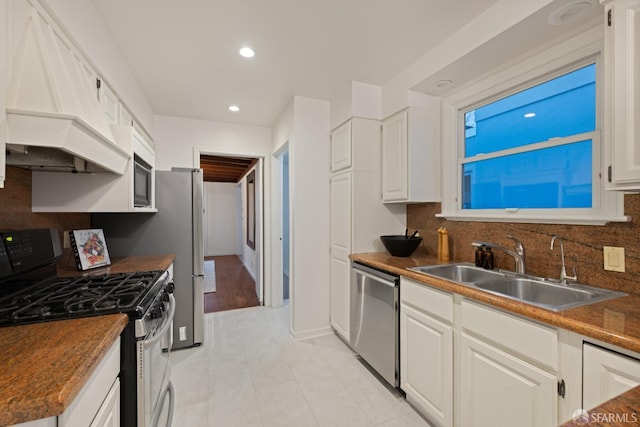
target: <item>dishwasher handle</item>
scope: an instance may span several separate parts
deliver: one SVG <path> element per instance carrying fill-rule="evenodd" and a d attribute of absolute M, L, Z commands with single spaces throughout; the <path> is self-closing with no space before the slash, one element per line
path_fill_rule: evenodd
<path fill-rule="evenodd" d="M 352 265 L 354 272 L 359 275 L 362 275 L 376 281 L 384 284 L 391 287 L 398 287 L 399 275 L 396 275 L 378 270 L 359 263 L 354 262 Z"/>

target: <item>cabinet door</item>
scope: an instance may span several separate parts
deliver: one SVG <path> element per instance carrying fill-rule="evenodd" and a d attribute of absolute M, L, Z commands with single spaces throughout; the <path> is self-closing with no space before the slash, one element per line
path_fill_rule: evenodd
<path fill-rule="evenodd" d="M 349 121 L 334 130 L 331 134 L 331 172 L 335 172 L 352 166 L 352 149 L 351 145 L 352 131 L 352 126 L 351 121 Z"/>
<path fill-rule="evenodd" d="M 407 132 L 408 128 L 408 112 L 405 110 L 390 117 L 383 121 L 382 130 L 382 195 L 383 201 L 399 201 L 408 199 L 408 136 Z"/>
<path fill-rule="evenodd" d="M 131 126 L 133 122 L 133 120 L 132 116 L 126 108 L 121 103 L 119 110 L 119 115 L 118 124 Z"/>
<path fill-rule="evenodd" d="M 640 384 L 640 361 L 624 355 L 585 343 L 583 353 L 583 407 L 588 410 Z"/>
<path fill-rule="evenodd" d="M 553 375 L 470 336 L 462 332 L 460 353 L 461 373 L 459 400 L 459 425 L 467 427 L 510 427 L 515 426 L 546 427 L 558 424 L 557 409 L 557 378 Z"/>
<path fill-rule="evenodd" d="M 103 403 L 96 416 L 90 426 L 91 427 L 120 427 L 120 392 L 119 379 L 117 378 L 113 385 Z"/>
<path fill-rule="evenodd" d="M 452 327 L 402 303 L 400 319 L 400 340 L 401 344 L 400 357 L 400 364 L 401 388 L 406 394 L 407 400 L 420 409 L 427 418 L 437 426 L 453 426 L 453 332 Z"/>
<path fill-rule="evenodd" d="M 605 165 L 610 167 L 609 176 L 609 188 L 620 189 L 640 189 L 640 124 L 637 119 L 640 114 L 640 90 L 636 89 L 640 86 L 640 0 L 610 0 L 605 13 L 605 114 L 606 142 L 609 146 L 607 152 L 610 157 Z"/>
<path fill-rule="evenodd" d="M 113 124 L 118 124 L 120 118 L 119 115 L 119 101 L 114 92 L 108 87 L 104 81 L 102 81 L 100 86 L 99 93 L 99 99 L 104 113 L 107 119 L 108 123 Z"/>
<path fill-rule="evenodd" d="M 345 340 L 349 341 L 349 300 L 350 266 L 348 255 L 351 249 L 351 223 L 352 173 L 348 172 L 331 178 L 331 270 L 330 274 L 331 282 L 331 324 Z"/>

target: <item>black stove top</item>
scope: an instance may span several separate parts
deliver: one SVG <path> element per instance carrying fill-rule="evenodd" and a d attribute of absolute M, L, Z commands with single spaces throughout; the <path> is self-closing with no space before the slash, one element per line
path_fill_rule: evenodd
<path fill-rule="evenodd" d="M 0 326 L 5 326 L 116 313 L 125 313 L 133 320 L 142 318 L 148 310 L 154 311 L 153 300 L 163 292 L 168 281 L 161 278 L 163 271 L 155 271 L 115 274 L 92 274 L 70 278 L 61 278 L 56 276 L 56 262 L 62 255 L 60 232 L 54 229 L 32 229 L 6 232 L 0 232 Z"/>
<path fill-rule="evenodd" d="M 145 272 L 84 276 L 76 278 L 65 278 L 53 277 L 38 281 L 28 281 L 16 279 L 0 284 L 0 326 L 7 326 L 19 324 L 116 313 L 125 313 L 132 319 L 141 318 L 158 292 L 155 288 L 163 285 L 157 280 L 163 274 L 162 270 Z"/>

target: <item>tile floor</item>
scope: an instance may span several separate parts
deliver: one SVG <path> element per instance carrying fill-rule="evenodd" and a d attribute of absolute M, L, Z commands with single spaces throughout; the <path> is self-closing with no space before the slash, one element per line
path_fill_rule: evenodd
<path fill-rule="evenodd" d="M 289 340 L 289 310 L 287 306 L 278 309 L 257 307 L 205 314 L 205 342 L 202 347 L 172 352 L 172 379 L 176 392 L 176 403 L 173 426 L 178 427 L 264 427 L 361 426 L 408 427 L 429 425 L 406 402 L 401 396 L 385 387 L 357 360 L 351 350 L 334 335 L 296 342 Z"/>

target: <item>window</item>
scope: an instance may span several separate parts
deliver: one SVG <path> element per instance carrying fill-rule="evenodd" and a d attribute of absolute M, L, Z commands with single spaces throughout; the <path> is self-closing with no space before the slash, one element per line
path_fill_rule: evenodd
<path fill-rule="evenodd" d="M 593 160 L 592 155 L 596 133 L 596 64 L 591 64 L 514 94 L 464 112 L 464 157 L 461 162 L 462 176 L 462 209 L 490 209 L 591 208 L 593 204 Z"/>
<path fill-rule="evenodd" d="M 603 148 L 600 139 L 601 105 L 599 47 L 577 48 L 569 43 L 515 63 L 512 67 L 503 69 L 443 99 L 443 170 L 451 170 L 450 175 L 443 176 L 442 217 L 453 220 L 500 221 L 546 223 L 601 224 L 611 221 L 625 221 L 622 195 L 604 190 L 602 167 Z"/>

